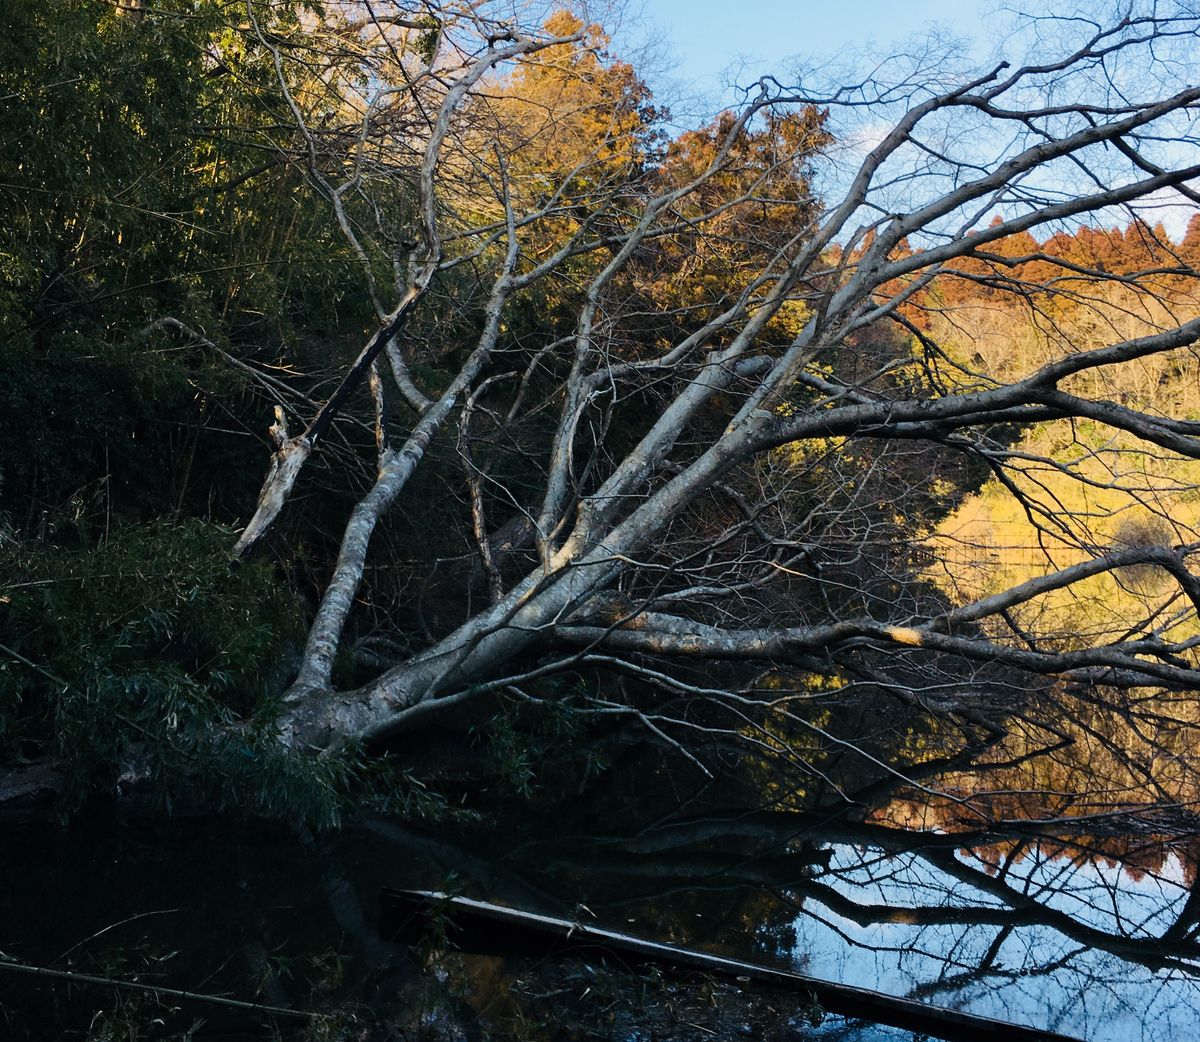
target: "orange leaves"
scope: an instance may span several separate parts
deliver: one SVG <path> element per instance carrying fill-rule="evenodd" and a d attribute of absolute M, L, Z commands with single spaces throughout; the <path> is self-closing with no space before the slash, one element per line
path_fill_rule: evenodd
<path fill-rule="evenodd" d="M 661 332 L 668 339 L 696 326 L 731 301 L 796 242 L 803 240 L 818 207 L 810 187 L 810 164 L 815 154 L 830 141 L 823 111 L 809 106 L 792 112 L 768 114 L 761 122 L 738 131 L 733 113 L 724 113 L 706 127 L 685 133 L 671 143 L 655 175 L 661 191 L 700 183 L 676 202 L 668 218 L 678 226 L 671 234 L 662 236 L 640 256 L 635 275 L 639 291 L 660 315 L 671 316 L 670 327 Z M 793 338 L 804 318 L 795 308 L 785 308 L 773 321 L 773 332 L 783 341 Z"/>
<path fill-rule="evenodd" d="M 586 26 L 570 12 L 558 11 L 543 26 L 549 35 L 563 38 L 582 35 L 580 40 L 551 47 L 519 62 L 509 76 L 497 85 L 492 112 L 505 130 L 506 145 L 514 172 L 542 182 L 541 188 L 552 190 L 573 179 L 572 191 L 597 187 L 629 174 L 643 156 L 650 92 L 629 63 L 606 60 L 607 37 L 598 26 Z"/>

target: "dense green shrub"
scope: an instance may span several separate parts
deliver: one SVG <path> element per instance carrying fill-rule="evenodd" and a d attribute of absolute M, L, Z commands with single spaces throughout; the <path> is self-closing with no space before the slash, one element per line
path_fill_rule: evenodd
<path fill-rule="evenodd" d="M 0 617 L 0 729 L 0 738 L 10 756 L 21 751 L 51 754 L 71 775 L 78 798 L 114 786 L 123 772 L 152 783 L 163 800 L 172 801 L 181 793 L 264 804 L 293 798 L 286 791 L 294 769 L 275 754 L 269 722 L 301 629 L 300 604 L 276 579 L 268 562 L 230 563 L 231 532 L 217 525 L 192 520 L 123 526 L 95 547 L 63 549 L 45 543 L 12 543 L 0 552 L 2 613 Z"/>

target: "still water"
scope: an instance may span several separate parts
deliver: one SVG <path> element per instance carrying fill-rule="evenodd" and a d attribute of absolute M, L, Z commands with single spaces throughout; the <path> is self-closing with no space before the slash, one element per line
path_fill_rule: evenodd
<path fill-rule="evenodd" d="M 760 819 L 670 821 L 626 838 L 526 833 L 519 845 L 482 834 L 450 836 L 379 820 L 304 844 L 284 831 L 186 826 L 23 834 L 5 847 L 0 947 L 4 959 L 302 1008 L 330 1008 L 342 1003 L 393 1010 L 413 989 L 414 970 L 375 933 L 375 899 L 382 885 L 453 886 L 478 897 L 597 922 L 634 933 L 794 968 L 811 975 L 1101 1042 L 1195 1037 L 1200 1006 L 1200 946 L 1195 864 L 1180 847 L 1162 852 L 1154 869 L 1128 866 L 1087 839 L 1019 839 L 971 849 L 953 845 L 952 837 L 905 838 L 871 825 L 820 830 L 819 826 Z M 14 1038 L 159 1037 L 150 1026 L 140 1034 L 97 1034 L 96 1025 L 179 1020 L 153 1002 L 87 987 L 0 976 L 0 1015 Z M 912 1037 L 906 1032 L 832 1018 L 791 1036 L 871 1042 Z M 238 1014 L 163 1001 L 228 1037 L 266 1037 Z M 472 988 L 513 991 L 505 969 L 492 966 Z M 744 847 L 737 855 L 724 856 L 723 828 Z M 548 1010 L 534 996 L 525 1002 L 544 1022 Z M 672 854 L 658 858 L 637 852 L 667 845 Z M 485 1025 L 460 1035 L 485 1038 Z"/>
<path fill-rule="evenodd" d="M 1133 1040 L 1195 1037 L 1200 1007 L 1200 951 L 1196 947 L 1194 909 L 1189 909 L 1194 871 L 1172 855 L 1157 873 L 1132 872 L 1098 861 L 1078 861 L 1033 845 L 1021 859 L 1001 864 L 968 851 L 940 852 L 932 859 L 917 852 L 892 853 L 881 848 L 837 846 L 822 884 L 829 887 L 829 899 L 813 896 L 796 920 L 796 955 L 814 975 L 1001 1019 L 1015 1020 L 1085 1039 Z"/>
<path fill-rule="evenodd" d="M 1160 785 L 1150 800 L 1132 780 L 1132 742 L 1065 740 L 1062 720 L 1049 725 L 1060 738 L 1033 749 L 1028 735 L 946 758 L 932 731 L 891 730 L 918 751 L 900 772 L 811 755 L 816 783 L 782 790 L 746 761 L 738 776 L 695 785 L 654 751 L 563 797 L 500 801 L 455 823 L 414 823 L 377 815 L 320 836 L 281 827 L 202 821 L 147 824 L 110 819 L 7 833 L 0 849 L 0 960 L 330 1014 L 320 1028 L 190 1001 L 0 972 L 0 1035 L 16 1039 L 271 1038 L 470 1040 L 492 1038 L 698 1039 L 726 1034 L 784 1042 L 808 1038 L 893 1042 L 912 1033 L 830 1016 L 817 1026 L 802 1003 L 756 996 L 750 988 L 685 994 L 671 983 L 614 981 L 589 966 L 532 966 L 513 959 L 443 957 L 432 942 L 416 954 L 379 936 L 377 900 L 383 886 L 439 889 L 609 928 L 1098 1042 L 1133 1042 L 1200 1037 L 1200 900 L 1192 775 L 1177 770 L 1169 792 Z M 704 1026 L 701 1005 L 718 1018 Z"/>

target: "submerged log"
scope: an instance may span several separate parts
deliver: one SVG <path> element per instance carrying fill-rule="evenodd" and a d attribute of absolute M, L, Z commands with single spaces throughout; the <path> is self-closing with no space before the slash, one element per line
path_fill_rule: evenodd
<path fill-rule="evenodd" d="M 663 967 L 752 980 L 758 984 L 809 995 L 826 1011 L 852 1018 L 865 1019 L 954 1042 L 1077 1042 L 1068 1036 L 806 976 L 802 974 L 659 943 L 605 929 L 438 892 L 386 888 L 381 893 L 380 932 L 386 939 L 411 944 L 440 931 L 454 947 L 477 953 L 534 956 L 572 954 L 615 961 L 624 965 L 651 964 Z"/>

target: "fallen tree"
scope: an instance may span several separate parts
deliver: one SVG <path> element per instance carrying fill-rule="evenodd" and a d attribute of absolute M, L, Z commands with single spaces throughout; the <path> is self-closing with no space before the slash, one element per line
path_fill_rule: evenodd
<path fill-rule="evenodd" d="M 1200 92 L 1184 54 L 1200 24 L 1188 14 L 1134 9 L 1109 23 L 1028 18 L 1012 46 L 1053 35 L 1059 51 L 966 75 L 936 51 L 887 63 L 866 80 L 836 89 L 765 79 L 708 133 L 652 156 L 629 126 L 630 91 L 597 91 L 596 36 L 568 18 L 541 31 L 490 21 L 484 3 L 460 17 L 439 11 L 440 43 L 419 59 L 375 16 L 355 35 L 379 77 L 354 140 L 330 149 L 306 129 L 312 179 L 336 207 L 403 179 L 416 195 L 412 237 L 398 241 L 338 216 L 363 263 L 381 320 L 340 387 L 298 436 L 278 424 L 271 473 L 238 548 L 244 554 L 264 537 L 330 415 L 386 356 L 395 380 L 375 392 L 412 410 L 406 422 L 377 407 L 379 473 L 350 515 L 278 725 L 287 746 L 320 748 L 376 739 L 492 692 L 521 692 L 556 674 L 601 666 L 676 695 L 738 701 L 746 691 L 699 683 L 675 664 L 709 658 L 754 664 L 752 688 L 772 669 L 844 678 L 866 654 L 892 648 L 905 663 L 948 657 L 1081 683 L 1189 690 L 1200 681 L 1189 630 L 1200 596 L 1188 559 L 1197 546 L 1188 518 L 1165 511 L 1148 491 L 1113 479 L 1129 502 L 1172 522 L 1160 539 L 1114 546 L 1080 515 L 1061 525 L 1085 559 L 1035 575 L 1002 591 L 957 605 L 830 595 L 916 489 L 957 458 L 993 474 L 1021 502 L 1035 532 L 1054 523 L 1053 493 L 1032 491 L 1009 476 L 1021 463 L 1010 432 L 1060 421 L 1086 421 L 1132 437 L 1140 452 L 1200 458 L 1200 420 L 1090 395 L 1089 377 L 1190 347 L 1200 336 L 1191 266 L 1159 229 L 1153 264 L 1130 272 L 1044 253 L 1037 283 L 1001 247 L 1021 235 L 1067 229 L 1164 198 L 1192 201 L 1200 163 L 1192 122 Z M 456 436 L 488 601 L 346 690 L 332 676 L 356 599 L 366 596 L 371 533 L 398 504 L 433 443 Z M 983 372 L 928 329 L 948 285 L 973 282 L 1052 325 L 1064 302 L 1086 309 L 1102 286 L 1119 283 L 1147 316 L 1135 335 L 1075 342 L 1018 376 Z M 1168 628 L 1153 608 L 1123 631 L 1074 640 L 1028 628 L 1021 614 L 1048 594 L 1130 568 L 1161 570 L 1185 604 Z M 406 316 L 431 305 L 430 286 L 465 263 L 476 267 L 487 299 L 450 380 L 420 384 L 410 370 L 422 347 L 404 337 Z M 589 83 L 585 105 L 544 110 L 536 128 L 504 107 L 539 104 L 487 73 L 510 61 L 565 84 Z M 523 310 L 550 299 L 570 320 L 561 336 L 509 336 Z M 815 460 L 856 456 L 857 477 L 814 498 Z M 900 330 L 905 348 L 873 357 L 861 344 L 885 324 Z M 516 482 L 503 452 L 482 463 L 473 446 L 507 442 L 530 466 Z M 691 303 L 669 309 L 661 284 L 696 279 Z M 554 165 L 538 146 L 555 130 L 573 140 Z M 845 125 L 868 114 L 870 145 L 854 146 Z M 705 252 L 725 264 L 722 285 L 705 282 Z M 382 257 L 397 276 L 387 291 L 372 276 Z M 1069 477 L 1086 480 L 1072 461 L 1044 461 Z M 281 88 L 287 91 L 289 55 L 276 48 Z M 877 499 L 868 505 L 851 490 L 856 480 Z M 920 445 L 916 468 L 899 453 Z M 338 160 L 338 182 L 319 170 Z"/>
<path fill-rule="evenodd" d="M 309 776 L 340 784 L 337 755 L 432 721 L 475 726 L 495 704 L 554 706 L 638 731 L 708 771 L 703 745 L 730 741 L 803 774 L 819 759 L 805 738 L 891 763 L 889 750 L 837 727 L 860 694 L 956 721 L 963 738 L 944 754 L 992 747 L 1012 719 L 1046 744 L 1098 740 L 1116 777 L 1128 735 L 1186 767 L 1196 713 L 1200 411 L 1195 393 L 1200 229 L 1152 226 L 1156 205 L 1177 216 L 1196 204 L 1194 16 L 1147 5 L 1100 20 L 1018 17 L 1005 38 L 1008 60 L 971 72 L 948 44 L 927 40 L 841 85 L 802 71 L 752 84 L 742 105 L 684 133 L 669 125 L 633 66 L 612 58 L 602 29 L 564 11 L 526 24 L 493 4 L 371 3 L 173 5 L 131 13 L 98 3 L 27 14 L 20 31 L 58 40 L 54 53 L 10 47 L 32 115 L 10 114 L 14 141 L 33 141 L 35 124 L 59 127 L 53 155 L 27 147 L 6 240 L 24 265 L 0 312 L 26 374 L 14 394 L 41 423 L 6 427 L 1 549 L 18 574 L 3 590 L 0 707 L 6 749 L 99 776 L 208 776 L 251 777 L 271 759 L 281 793 Z M 84 121 L 46 84 L 92 76 L 98 46 L 120 75 Z M 256 506 L 251 488 L 246 423 L 271 449 Z M 1190 791 L 1141 764 L 1163 802 L 1190 802 Z M 145 90 L 146 69 L 174 91 Z"/>

